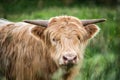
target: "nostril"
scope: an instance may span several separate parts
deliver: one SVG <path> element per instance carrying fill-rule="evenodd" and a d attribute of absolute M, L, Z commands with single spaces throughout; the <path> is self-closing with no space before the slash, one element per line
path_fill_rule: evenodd
<path fill-rule="evenodd" d="M 77 56 L 76 56 L 72 59 L 75 60 L 77 59 Z"/>
<path fill-rule="evenodd" d="M 67 57 L 63 56 L 63 60 L 66 60 L 64 61 L 68 60 Z"/>
<path fill-rule="evenodd" d="M 77 58 L 77 56 L 71 57 L 69 57 L 63 56 L 63 60 L 65 61 L 69 60 L 68 61 L 76 60 Z"/>

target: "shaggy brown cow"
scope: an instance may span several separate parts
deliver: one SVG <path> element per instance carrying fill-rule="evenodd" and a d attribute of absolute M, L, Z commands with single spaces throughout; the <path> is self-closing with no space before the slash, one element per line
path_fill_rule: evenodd
<path fill-rule="evenodd" d="M 5 74 L 7 80 L 51 80 L 53 75 L 53 74 L 57 74 L 57 71 L 62 70 L 62 73 L 59 79 L 60 80 L 73 80 L 73 78 L 79 70 L 77 69 L 80 68 L 76 65 L 81 64 L 83 57 L 83 53 L 88 41 L 98 33 L 99 29 L 96 25 L 93 24 L 93 23 L 105 21 L 103 19 L 93 20 L 80 20 L 74 17 L 70 16 L 60 16 L 58 17 L 54 17 L 49 20 L 50 21 L 44 20 L 39 20 L 20 22 L 16 23 L 3 20 L 0 20 L 0 71 L 4 74 Z"/>

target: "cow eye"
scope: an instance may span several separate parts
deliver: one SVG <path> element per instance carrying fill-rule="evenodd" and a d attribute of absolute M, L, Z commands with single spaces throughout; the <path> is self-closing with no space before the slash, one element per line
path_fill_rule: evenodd
<path fill-rule="evenodd" d="M 52 41 L 54 42 L 58 42 L 59 40 L 60 39 L 53 38 Z"/>
<path fill-rule="evenodd" d="M 55 38 L 52 39 L 53 42 L 57 42 L 58 40 Z"/>
<path fill-rule="evenodd" d="M 56 40 L 54 37 L 53 39 L 54 43 Z"/>
<path fill-rule="evenodd" d="M 80 36 L 78 36 L 77 37 L 80 41 Z"/>

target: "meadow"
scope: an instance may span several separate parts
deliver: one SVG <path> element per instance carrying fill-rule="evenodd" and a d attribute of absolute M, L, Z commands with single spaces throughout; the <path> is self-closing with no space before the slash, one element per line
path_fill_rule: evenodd
<path fill-rule="evenodd" d="M 120 44 L 120 27 L 118 27 L 118 21 L 117 12 L 114 8 L 100 7 L 88 7 L 83 6 L 79 7 L 75 6 L 76 7 L 51 7 L 35 10 L 31 12 L 27 11 L 17 14 L 11 14 L 7 15 L 7 18 L 8 20 L 17 22 L 18 21 L 22 21 L 28 19 L 48 19 L 55 16 L 64 15 L 74 16 L 79 18 L 80 19 L 90 19 L 103 18 L 107 19 L 107 21 L 103 23 L 99 23 L 97 24 L 100 28 L 101 29 L 98 35 L 92 40 L 90 42 L 85 52 L 84 56 L 84 60 L 81 68 L 80 73 L 76 78 L 75 80 L 120 80 L 120 56 L 119 52 Z M 2 79 L 0 79 L 0 80 L 4 80 Z M 57 75 L 56 76 L 57 78 Z"/>

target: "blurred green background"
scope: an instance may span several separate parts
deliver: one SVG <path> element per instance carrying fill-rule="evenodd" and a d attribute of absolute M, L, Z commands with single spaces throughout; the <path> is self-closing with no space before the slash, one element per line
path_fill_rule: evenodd
<path fill-rule="evenodd" d="M 104 23 L 101 23 L 97 25 L 101 28 L 101 29 L 99 34 L 92 40 L 91 41 L 85 52 L 84 59 L 80 73 L 76 78 L 75 80 L 120 80 L 120 26 L 117 25 L 120 25 L 120 9 L 119 5 L 120 1 L 114 0 L 0 0 L 0 17 L 3 18 L 7 19 L 11 21 L 16 21 L 14 22 L 21 21 L 27 19 L 48 19 L 55 16 L 64 15 L 74 16 L 79 18 L 80 19 L 86 19 L 101 18 L 105 18 L 108 20 Z M 1 73 L 0 80 L 5 80 Z"/>

